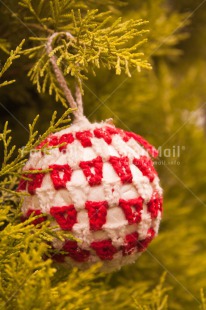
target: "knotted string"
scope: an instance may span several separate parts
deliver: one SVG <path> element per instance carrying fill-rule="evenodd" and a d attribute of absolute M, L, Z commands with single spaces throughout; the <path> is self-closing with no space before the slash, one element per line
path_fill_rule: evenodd
<path fill-rule="evenodd" d="M 80 89 L 78 85 L 76 85 L 76 91 L 75 95 L 76 97 L 76 101 L 74 98 L 71 91 L 68 86 L 64 76 L 57 64 L 57 57 L 54 55 L 49 55 L 52 53 L 53 49 L 52 45 L 53 41 L 56 37 L 60 35 L 65 36 L 70 40 L 75 40 L 75 38 L 68 32 L 54 32 L 48 39 L 46 46 L 46 50 L 48 55 L 58 82 L 61 88 L 70 107 L 76 111 L 72 111 L 77 121 L 83 118 L 84 118 L 83 112 L 83 108 L 82 95 Z"/>

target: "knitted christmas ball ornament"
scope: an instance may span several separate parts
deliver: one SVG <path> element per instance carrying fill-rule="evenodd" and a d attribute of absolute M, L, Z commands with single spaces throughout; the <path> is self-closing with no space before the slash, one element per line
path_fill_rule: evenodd
<path fill-rule="evenodd" d="M 150 155 L 153 157 L 157 156 L 157 151 L 145 140 L 141 136 L 117 128 L 108 122 L 96 123 L 92 124 L 84 117 L 68 128 L 51 135 L 38 146 L 39 151 L 32 153 L 23 170 L 39 170 L 39 173 L 27 175 L 30 180 L 20 182 L 18 190 L 27 192 L 31 195 L 25 197 L 22 208 L 22 212 L 26 218 L 32 214 L 41 215 L 33 224 L 37 224 L 49 218 L 51 225 L 58 226 L 60 230 L 69 231 L 79 241 L 69 240 L 53 240 L 53 247 L 66 253 L 57 256 L 63 262 L 84 269 L 97 262 L 102 261 L 102 270 L 111 271 L 133 262 L 138 258 L 157 234 L 162 212 L 162 190 L 159 184 L 159 179 L 153 165 Z M 44 153 L 45 146 L 50 148 Z M 50 169 L 47 173 L 40 171 Z"/>

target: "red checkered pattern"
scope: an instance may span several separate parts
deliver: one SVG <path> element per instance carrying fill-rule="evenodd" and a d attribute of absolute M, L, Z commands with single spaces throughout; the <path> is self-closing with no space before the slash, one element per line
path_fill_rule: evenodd
<path fill-rule="evenodd" d="M 106 123 L 96 124 L 85 123 L 80 125 L 76 124 L 67 129 L 50 136 L 37 147 L 36 152 L 31 155 L 23 170 L 29 171 L 36 170 L 40 172 L 26 174 L 27 180 L 20 180 L 18 190 L 30 193 L 30 197 L 25 197 L 22 209 L 25 219 L 32 215 L 39 215 L 33 222 L 34 225 L 41 225 L 43 221 L 49 219 L 51 223 L 60 229 L 69 231 L 79 241 L 69 240 L 54 240 L 53 247 L 60 250 L 59 254 L 54 254 L 54 259 L 83 268 L 87 267 L 99 261 L 103 262 L 103 269 L 110 270 L 118 269 L 123 265 L 133 262 L 147 247 L 152 240 L 157 234 L 162 211 L 162 190 L 159 184 L 158 176 L 150 156 L 157 156 L 156 149 L 140 136 L 133 133 L 124 131 Z M 49 172 L 45 173 L 45 169 L 49 169 Z"/>

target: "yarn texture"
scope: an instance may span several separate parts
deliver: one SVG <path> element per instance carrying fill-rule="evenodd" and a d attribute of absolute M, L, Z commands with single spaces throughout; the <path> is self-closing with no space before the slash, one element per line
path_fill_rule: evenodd
<path fill-rule="evenodd" d="M 37 225 L 49 218 L 52 226 L 56 226 L 61 230 L 69 231 L 79 241 L 69 240 L 62 241 L 53 239 L 53 247 L 65 253 L 54 255 L 54 259 L 82 269 L 87 268 L 97 262 L 102 261 L 102 271 L 112 271 L 118 269 L 122 266 L 134 262 L 148 246 L 158 232 L 162 211 L 162 190 L 159 184 L 159 179 L 152 162 L 151 157 L 156 157 L 158 153 L 149 143 L 140 136 L 117 128 L 108 122 L 96 123 L 91 124 L 84 116 L 81 120 L 73 123 L 70 127 L 50 136 L 38 146 L 36 151 L 30 157 L 23 170 L 39 170 L 39 173 L 26 175 L 30 180 L 21 180 L 18 190 L 28 192 L 30 196 L 25 196 L 22 207 L 23 217 L 28 218 L 31 214 L 42 215 L 32 223 Z M 41 172 L 49 168 L 50 172 Z"/>

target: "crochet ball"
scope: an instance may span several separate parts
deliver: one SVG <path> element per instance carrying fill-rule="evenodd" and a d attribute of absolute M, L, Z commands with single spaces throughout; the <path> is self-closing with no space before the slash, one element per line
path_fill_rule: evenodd
<path fill-rule="evenodd" d="M 21 179 L 18 190 L 30 193 L 24 199 L 22 210 L 25 219 L 32 214 L 41 215 L 34 220 L 33 224 L 38 224 L 48 218 L 52 226 L 61 230 L 68 231 L 74 236 L 74 240 L 68 239 L 61 241 L 54 238 L 52 247 L 61 252 L 53 256 L 54 259 L 84 269 L 100 261 L 102 262 L 102 270 L 111 271 L 117 269 L 126 264 L 134 262 L 147 247 L 152 240 L 157 234 L 162 211 L 162 190 L 159 184 L 159 179 L 153 165 L 150 155 L 153 157 L 157 156 L 157 151 L 145 140 L 141 136 L 117 128 L 108 122 L 96 123 L 92 124 L 85 120 L 80 123 L 75 123 L 68 128 L 51 135 L 37 147 L 25 165 L 24 170 L 39 170 L 39 173 L 26 174 L 27 180 Z"/>

